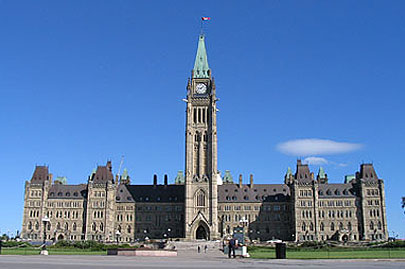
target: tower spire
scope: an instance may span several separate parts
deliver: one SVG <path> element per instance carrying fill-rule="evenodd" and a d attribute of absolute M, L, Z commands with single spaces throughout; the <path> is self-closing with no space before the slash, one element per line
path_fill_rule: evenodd
<path fill-rule="evenodd" d="M 195 62 L 193 70 L 193 78 L 209 78 L 209 68 L 206 49 L 205 44 L 205 38 L 204 34 L 200 34 Z"/>

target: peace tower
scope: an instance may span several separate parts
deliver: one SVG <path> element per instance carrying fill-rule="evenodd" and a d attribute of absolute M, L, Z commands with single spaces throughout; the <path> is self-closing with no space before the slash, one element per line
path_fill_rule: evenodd
<path fill-rule="evenodd" d="M 218 174 L 217 167 L 217 134 L 216 111 L 216 90 L 214 80 L 211 75 L 211 71 L 208 64 L 204 35 L 200 35 L 195 62 L 187 87 L 186 133 L 185 187 L 185 237 L 191 239 L 197 239 L 208 238 L 213 239 L 218 237 L 217 214 L 217 178 Z"/>

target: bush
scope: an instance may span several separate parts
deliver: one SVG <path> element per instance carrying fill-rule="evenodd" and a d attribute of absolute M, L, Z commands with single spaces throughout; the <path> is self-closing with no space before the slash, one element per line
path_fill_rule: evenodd
<path fill-rule="evenodd" d="M 83 249 L 91 251 L 106 251 L 107 249 L 126 248 L 134 248 L 127 244 L 128 243 L 118 245 L 114 244 L 105 244 L 90 240 L 88 241 L 69 241 L 61 240 L 54 244 L 51 248 L 56 248 L 56 249 L 60 248 L 67 249 L 65 248 L 78 249 Z"/>
<path fill-rule="evenodd" d="M 11 247 L 16 247 L 20 248 L 31 247 L 31 245 L 27 242 L 8 241 L 3 241 L 2 243 L 2 247 L 6 247 L 4 248 Z"/>

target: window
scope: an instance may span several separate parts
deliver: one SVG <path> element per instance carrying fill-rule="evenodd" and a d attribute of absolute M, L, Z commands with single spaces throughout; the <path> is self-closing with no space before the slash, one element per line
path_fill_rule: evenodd
<path fill-rule="evenodd" d="M 77 227 L 76 223 L 73 223 L 73 225 L 72 230 L 75 231 L 76 231 Z"/>
<path fill-rule="evenodd" d="M 249 200 L 249 197 L 248 196 L 244 196 L 244 200 Z"/>
<path fill-rule="evenodd" d="M 196 195 L 196 206 L 199 207 L 205 207 L 205 202 L 206 198 L 205 197 L 205 193 L 201 190 L 199 190 Z"/>
<path fill-rule="evenodd" d="M 334 231 L 335 230 L 335 226 L 333 222 L 332 221 L 330 228 L 331 231 Z"/>
<path fill-rule="evenodd" d="M 63 195 L 62 192 L 57 192 L 59 193 L 56 195 L 61 196 Z"/>
<path fill-rule="evenodd" d="M 323 231 L 324 231 L 324 224 L 322 221 L 320 225 L 320 230 Z"/>

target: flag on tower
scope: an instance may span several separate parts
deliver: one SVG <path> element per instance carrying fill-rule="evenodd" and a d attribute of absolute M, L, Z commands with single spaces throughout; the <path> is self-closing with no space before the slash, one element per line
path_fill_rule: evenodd
<path fill-rule="evenodd" d="M 201 17 L 202 21 L 207 21 L 211 19 L 210 17 Z"/>

